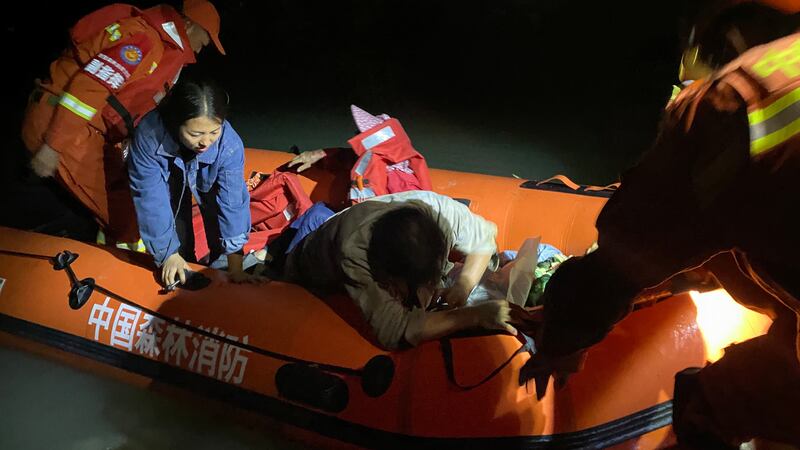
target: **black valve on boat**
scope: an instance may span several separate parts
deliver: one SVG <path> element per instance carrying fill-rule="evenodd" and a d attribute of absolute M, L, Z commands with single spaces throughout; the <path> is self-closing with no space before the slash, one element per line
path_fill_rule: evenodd
<path fill-rule="evenodd" d="M 344 411 L 349 401 L 349 391 L 348 386 L 344 379 L 336 375 L 337 371 L 331 371 L 332 367 L 310 363 L 293 362 L 284 365 L 278 370 L 275 376 L 275 383 L 280 395 L 290 400 L 309 405 L 322 410 L 334 413 Z M 383 395 L 390 387 L 395 371 L 393 359 L 386 355 L 377 355 L 369 360 L 363 369 L 355 371 L 350 370 L 348 374 L 356 375 L 361 377 L 361 386 L 366 395 L 373 398 Z"/>
<path fill-rule="evenodd" d="M 72 309 L 77 310 L 81 308 L 88 300 L 94 291 L 96 281 L 92 278 L 86 278 L 78 280 L 70 265 L 78 258 L 79 254 L 64 250 L 56 255 L 51 261 L 53 265 L 54 270 L 65 270 L 70 278 L 71 286 L 69 297 L 69 304 Z"/>
<path fill-rule="evenodd" d="M 275 378 L 276 387 L 280 395 L 293 401 L 304 404 L 329 412 L 337 413 L 345 409 L 349 401 L 349 391 L 346 382 L 341 378 L 325 371 L 313 364 L 297 363 L 289 363 L 280 367 L 276 373 Z"/>
<path fill-rule="evenodd" d="M 389 388 L 393 379 L 395 367 L 392 358 L 386 355 L 377 355 L 369 360 L 362 370 L 361 379 L 362 390 L 370 397 L 375 398 L 384 394 Z"/>
<path fill-rule="evenodd" d="M 95 282 L 93 278 L 85 278 L 80 280 L 77 285 L 73 285 L 69 294 L 69 305 L 73 310 L 77 310 L 83 307 L 91 296 L 94 291 L 95 286 Z"/>

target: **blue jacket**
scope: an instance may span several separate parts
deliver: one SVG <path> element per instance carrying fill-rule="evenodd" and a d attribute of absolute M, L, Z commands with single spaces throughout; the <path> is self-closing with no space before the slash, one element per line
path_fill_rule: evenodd
<path fill-rule="evenodd" d="M 180 144 L 174 140 L 165 128 L 158 111 L 152 111 L 137 126 L 129 154 L 128 165 L 132 196 L 136 211 L 140 233 L 147 250 L 153 255 L 157 265 L 161 266 L 167 257 L 176 252 L 180 246 L 175 227 L 175 220 L 170 197 L 181 193 L 169 193 L 170 165 L 174 165 L 183 173 L 184 185 L 188 184 L 194 198 L 200 203 L 210 197 L 206 194 L 215 193 L 210 199 L 218 204 L 219 238 L 224 255 L 238 252 L 247 241 L 250 227 L 249 195 L 244 178 L 244 147 L 241 139 L 227 120 L 223 124 L 221 135 L 213 145 L 185 164 L 180 155 Z M 192 199 L 184 198 L 184 202 Z"/>

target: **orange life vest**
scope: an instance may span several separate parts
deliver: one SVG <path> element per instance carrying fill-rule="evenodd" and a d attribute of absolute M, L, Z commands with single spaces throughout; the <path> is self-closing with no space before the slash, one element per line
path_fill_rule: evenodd
<path fill-rule="evenodd" d="M 81 18 L 69 32 L 79 58 L 81 45 L 100 33 L 112 33 L 111 27 L 118 21 L 133 17 L 141 17 L 162 37 L 163 53 L 159 60 L 152 65 L 150 74 L 127 84 L 119 91 L 108 97 L 108 104 L 102 109 L 102 116 L 107 128 L 107 134 L 111 141 L 118 141 L 129 135 L 144 115 L 155 108 L 159 102 L 177 80 L 183 65 L 196 62 L 194 53 L 189 44 L 184 28 L 184 19 L 177 11 L 167 5 L 160 5 L 144 10 L 125 4 L 113 4 L 100 9 Z M 175 40 L 168 29 L 182 42 L 182 48 Z"/>
<path fill-rule="evenodd" d="M 412 190 L 432 190 L 428 167 L 423 156 L 415 150 L 408 136 L 398 120 L 391 118 L 381 124 L 357 135 L 348 141 L 358 157 L 357 161 L 351 171 L 351 185 L 349 197 L 353 203 L 358 203 L 372 197 L 397 192 Z"/>

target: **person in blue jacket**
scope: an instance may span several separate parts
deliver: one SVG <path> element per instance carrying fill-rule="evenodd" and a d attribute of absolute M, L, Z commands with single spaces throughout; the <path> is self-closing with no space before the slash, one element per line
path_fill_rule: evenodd
<path fill-rule="evenodd" d="M 175 85 L 157 109 L 145 116 L 136 128 L 128 158 L 129 178 L 141 236 L 146 248 L 161 271 L 161 281 L 166 285 L 186 281 L 184 269 L 188 269 L 187 261 L 195 262 L 191 207 L 193 196 L 201 209 L 213 268 L 227 266 L 231 282 L 259 281 L 263 278 L 242 271 L 243 247 L 247 241 L 250 225 L 249 195 L 244 178 L 244 147 L 241 139 L 226 119 L 229 104 L 227 94 L 214 84 L 204 81 L 181 81 Z"/>

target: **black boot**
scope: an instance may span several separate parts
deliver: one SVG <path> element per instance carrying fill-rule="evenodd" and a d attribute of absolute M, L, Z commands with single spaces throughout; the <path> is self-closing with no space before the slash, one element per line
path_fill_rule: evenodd
<path fill-rule="evenodd" d="M 681 448 L 689 448 L 699 450 L 738 450 L 738 446 L 731 446 L 710 431 L 700 428 L 697 424 L 686 418 L 688 411 L 699 412 L 705 415 L 710 415 L 710 408 L 704 396 L 698 375 L 702 368 L 692 367 L 677 373 L 675 377 L 673 408 L 673 429 Z"/>

